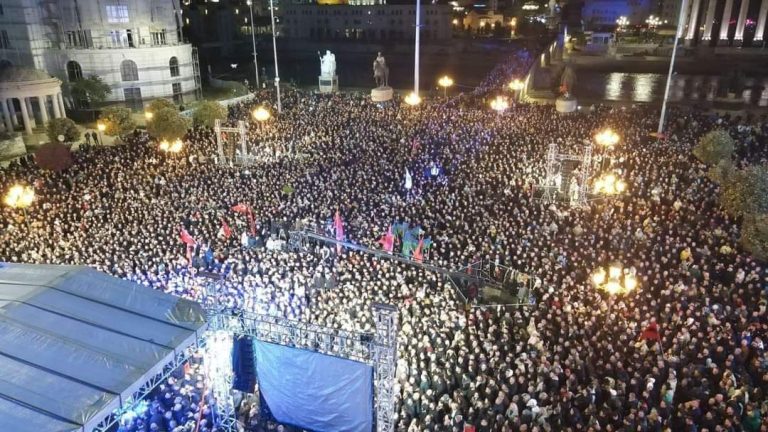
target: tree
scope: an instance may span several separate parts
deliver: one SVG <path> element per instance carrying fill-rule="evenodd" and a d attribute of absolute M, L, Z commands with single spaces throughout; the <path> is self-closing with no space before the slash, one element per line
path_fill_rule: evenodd
<path fill-rule="evenodd" d="M 763 214 L 759 215 L 751 215 L 746 218 L 742 226 L 740 242 L 742 246 L 746 250 L 752 254 L 757 258 L 763 260 L 768 260 L 768 214 Z"/>
<path fill-rule="evenodd" d="M 47 135 L 50 142 L 58 142 L 58 136 L 63 134 L 65 142 L 74 142 L 79 140 L 81 134 L 74 121 L 68 118 L 51 119 L 47 126 Z"/>
<path fill-rule="evenodd" d="M 145 111 L 147 111 L 152 113 L 156 113 L 164 109 L 168 108 L 176 110 L 177 108 L 175 104 L 171 101 L 163 98 L 159 98 L 152 101 Z"/>
<path fill-rule="evenodd" d="M 744 216 L 762 214 L 768 213 L 768 166 L 763 165 L 761 166 L 751 166 L 742 170 L 735 171 L 727 177 L 721 186 L 721 193 L 720 200 L 721 204 L 730 215 L 737 216 Z"/>
<path fill-rule="evenodd" d="M 195 125 L 208 127 L 213 128 L 216 119 L 222 120 L 227 117 L 227 109 L 219 103 L 215 101 L 202 101 L 193 113 L 193 120 Z"/>
<path fill-rule="evenodd" d="M 721 184 L 727 181 L 731 175 L 735 172 L 735 168 L 732 161 L 729 159 L 723 159 L 715 165 L 709 168 L 707 175 L 712 181 L 716 183 Z"/>
<path fill-rule="evenodd" d="M 160 140 L 165 140 L 172 141 L 183 137 L 186 133 L 189 126 L 189 120 L 181 115 L 175 108 L 164 108 L 154 113 L 152 120 L 147 125 L 148 133 Z"/>
<path fill-rule="evenodd" d="M 110 136 L 122 136 L 134 130 L 136 125 L 132 117 L 132 113 L 128 108 L 122 107 L 109 107 L 102 111 L 98 121 L 106 126 L 105 133 Z"/>
<path fill-rule="evenodd" d="M 82 107 L 89 107 L 93 104 L 103 102 L 110 93 L 111 95 L 111 88 L 99 77 L 95 75 L 92 75 L 87 78 L 80 78 L 71 83 L 70 88 L 71 95 L 78 103 Z"/>
<path fill-rule="evenodd" d="M 721 160 L 730 159 L 734 149 L 734 141 L 726 130 L 714 130 L 702 137 L 698 145 L 694 147 L 693 152 L 696 157 L 705 164 L 712 165 L 718 164 Z"/>

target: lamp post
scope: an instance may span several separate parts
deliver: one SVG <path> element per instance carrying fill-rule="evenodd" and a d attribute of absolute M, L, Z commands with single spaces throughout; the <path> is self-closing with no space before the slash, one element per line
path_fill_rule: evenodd
<path fill-rule="evenodd" d="M 500 96 L 498 96 L 492 100 L 490 104 L 492 109 L 500 113 L 504 112 L 509 106 L 508 102 L 505 97 Z"/>
<path fill-rule="evenodd" d="M 262 106 L 259 106 L 254 110 L 252 114 L 255 120 L 256 120 L 261 123 L 271 118 L 271 114 L 267 109 Z"/>
<path fill-rule="evenodd" d="M 144 114 L 145 118 L 147 121 L 151 121 L 153 119 L 154 115 L 155 114 L 149 111 L 146 111 Z"/>
<path fill-rule="evenodd" d="M 675 35 L 672 53 L 665 89 L 661 112 L 657 132 L 660 136 L 663 132 L 667 106 L 671 82 L 676 56 L 678 43 L 685 27 L 685 20 L 688 3 L 688 0 L 682 0 L 682 4 L 679 12 L 678 23 Z"/>
<path fill-rule="evenodd" d="M 97 124 L 97 129 L 99 133 L 99 141 L 101 145 L 104 145 L 103 137 L 103 133 L 106 129 L 106 125 L 104 123 L 100 122 L 98 123 Z"/>
<path fill-rule="evenodd" d="M 415 33 L 414 76 L 414 95 L 418 100 L 417 105 L 420 101 L 419 94 L 419 69 L 420 47 L 420 28 L 421 24 L 420 21 L 421 4 L 421 0 L 416 0 L 416 16 Z"/>
<path fill-rule="evenodd" d="M 32 187 L 19 184 L 17 184 L 11 187 L 4 198 L 4 203 L 10 207 L 16 209 L 21 209 L 23 213 L 24 218 L 28 231 L 31 229 L 26 210 L 26 208 L 31 205 L 35 198 L 35 194 Z"/>
<path fill-rule="evenodd" d="M 183 148 L 183 143 L 181 139 L 177 139 L 171 143 L 166 140 L 161 141 L 159 148 L 162 151 L 166 153 L 173 153 L 173 154 L 181 152 Z"/>
<path fill-rule="evenodd" d="M 454 82 L 452 78 L 451 78 L 446 75 L 446 76 L 441 77 L 438 82 L 439 86 L 443 87 L 444 91 L 444 98 L 447 98 L 447 91 L 449 87 L 453 86 Z"/>
<path fill-rule="evenodd" d="M 519 79 L 516 78 L 508 84 L 508 86 L 513 92 L 515 100 L 519 100 L 520 96 L 520 92 L 524 87 L 525 86 L 524 82 Z"/>
<path fill-rule="evenodd" d="M 249 7 L 250 11 L 251 28 L 252 38 L 253 51 L 254 63 L 254 69 L 256 84 L 256 89 L 260 89 L 260 82 L 258 68 L 257 55 L 255 35 L 254 19 L 253 10 L 252 0 L 248 0 L 247 3 Z"/>
<path fill-rule="evenodd" d="M 275 77 L 275 82 L 277 102 L 277 108 L 279 113 L 282 113 L 281 99 L 280 88 L 280 80 L 279 76 L 277 55 L 276 46 L 276 33 L 273 0 L 270 0 L 270 10 L 272 30 L 273 48 L 274 57 Z"/>
<path fill-rule="evenodd" d="M 421 99 L 419 95 L 415 92 L 411 92 L 404 99 L 405 103 L 411 106 L 415 106 L 421 103 Z"/>
<path fill-rule="evenodd" d="M 618 195 L 626 191 L 627 186 L 625 182 L 613 173 L 607 173 L 596 179 L 593 185 L 593 190 L 595 194 L 601 194 L 611 196 Z"/>
<path fill-rule="evenodd" d="M 621 263 L 616 262 L 604 267 L 599 267 L 593 272 L 590 278 L 593 285 L 598 289 L 607 292 L 610 296 L 619 295 L 624 295 L 636 290 L 639 283 L 636 276 L 627 269 L 625 269 Z"/>

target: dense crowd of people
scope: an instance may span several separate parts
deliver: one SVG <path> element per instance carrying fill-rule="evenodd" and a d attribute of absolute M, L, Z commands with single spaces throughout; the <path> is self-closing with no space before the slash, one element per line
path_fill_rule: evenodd
<path fill-rule="evenodd" d="M 163 154 L 151 138 L 137 131 L 115 147 L 85 146 L 75 153 L 76 165 L 61 173 L 42 172 L 26 159 L 0 171 L 1 188 L 19 182 L 34 185 L 37 199 L 25 216 L 9 208 L 1 208 L 0 259 L 17 262 L 89 265 L 113 275 L 182 296 L 202 301 L 201 270 L 224 273 L 225 305 L 350 331 L 372 331 L 372 302 L 397 305 L 400 316 L 396 417 L 399 431 L 461 431 L 470 424 L 476 431 L 768 431 L 768 357 L 763 340 L 768 337 L 768 273 L 765 265 L 739 250 L 739 224 L 717 205 L 717 185 L 706 178 L 706 168 L 691 155 L 691 148 L 706 131 L 727 128 L 737 140 L 736 164 L 768 162 L 765 119 L 721 117 L 703 112 L 672 109 L 665 140 L 651 138 L 658 112 L 650 107 L 598 107 L 563 117 L 548 105 L 514 104 L 505 114 L 489 110 L 488 101 L 525 70 L 534 57 L 522 50 L 492 71 L 477 91 L 447 99 L 429 99 L 416 108 L 400 103 L 373 105 L 365 94 L 320 95 L 289 89 L 283 96 L 283 113 L 262 125 L 249 121 L 248 140 L 251 150 L 264 156 L 249 167 L 220 163 L 213 132 L 200 127 L 189 131 L 182 154 Z M 328 229 L 338 211 L 349 241 L 374 248 L 393 223 L 420 225 L 433 242 L 430 263 L 451 270 L 482 260 L 541 277 L 537 304 L 529 307 L 466 307 L 453 285 L 437 272 L 368 254 L 316 243 L 301 252 L 278 247 L 296 227 Z M 555 142 L 563 152 L 576 152 L 606 126 L 620 133 L 621 141 L 610 153 L 614 168 L 629 184 L 627 194 L 581 207 L 538 201 L 534 189 L 543 180 L 546 148 Z M 140 415 L 125 416 L 121 431 L 214 432 L 214 406 L 197 358 L 162 385 Z M 593 268 L 619 261 L 641 281 L 635 293 L 613 297 L 595 289 L 588 280 Z M 245 431 L 291 430 L 261 417 L 257 399 L 241 402 L 238 417 Z M 253 101 L 230 107 L 229 120 L 248 119 L 254 106 L 274 103 L 266 90 Z M 179 240 L 182 230 L 196 241 L 193 248 Z M 440 176 L 420 175 L 435 165 L 440 167 Z M 405 187 L 405 174 L 412 175 L 410 188 Z"/>

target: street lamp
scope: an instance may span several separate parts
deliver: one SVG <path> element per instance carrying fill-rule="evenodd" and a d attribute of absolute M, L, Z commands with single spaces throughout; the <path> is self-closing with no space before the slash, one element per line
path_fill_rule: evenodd
<path fill-rule="evenodd" d="M 616 21 L 616 22 L 618 26 L 618 30 L 621 31 L 625 29 L 629 24 L 629 19 L 625 16 L 620 16 Z"/>
<path fill-rule="evenodd" d="M 521 91 L 525 86 L 524 82 L 519 79 L 516 78 L 508 84 L 508 87 L 513 91 L 516 100 L 519 100 Z"/>
<path fill-rule="evenodd" d="M 421 99 L 417 93 L 413 92 L 410 92 L 405 98 L 405 103 L 411 106 L 415 106 L 421 103 Z"/>
<path fill-rule="evenodd" d="M 444 97 L 447 98 L 447 89 L 452 86 L 453 86 L 454 82 L 452 78 L 451 78 L 446 75 L 446 76 L 441 77 L 438 82 L 439 86 L 443 87 L 444 91 Z"/>
<path fill-rule="evenodd" d="M 252 114 L 255 120 L 260 121 L 258 122 L 263 122 L 271 118 L 271 113 L 267 109 L 262 106 L 260 106 L 254 110 Z"/>
<path fill-rule="evenodd" d="M 627 186 L 625 182 L 612 173 L 608 173 L 595 180 L 593 188 L 595 194 L 614 195 L 622 194 L 626 190 Z"/>
<path fill-rule="evenodd" d="M 653 31 L 657 28 L 656 27 L 662 24 L 662 20 L 660 18 L 653 15 L 650 15 L 648 19 L 645 20 L 646 24 L 648 24 L 649 30 Z"/>
<path fill-rule="evenodd" d="M 590 277 L 591 282 L 596 288 L 604 291 L 611 295 L 625 295 L 635 290 L 639 284 L 636 276 L 623 267 L 621 263 L 616 262 L 606 267 L 600 267 L 593 272 Z"/>
<path fill-rule="evenodd" d="M 602 147 L 609 150 L 611 149 L 619 142 L 620 138 L 617 134 L 610 129 L 606 129 L 596 134 L 595 138 L 595 142 Z"/>
<path fill-rule="evenodd" d="M 180 153 L 183 148 L 183 143 L 181 139 L 177 139 L 172 143 L 170 143 L 166 140 L 164 140 L 160 143 L 159 148 L 162 151 L 168 153 Z"/>
<path fill-rule="evenodd" d="M 149 111 L 146 111 L 144 114 L 145 118 L 147 121 L 151 121 L 153 119 L 154 115 L 155 114 Z"/>
<path fill-rule="evenodd" d="M 30 226 L 26 211 L 26 208 L 31 205 L 35 198 L 35 194 L 32 187 L 19 184 L 17 184 L 11 187 L 4 198 L 4 203 L 10 207 L 16 209 L 21 209 L 23 213 L 25 222 L 29 231 Z"/>
<path fill-rule="evenodd" d="M 492 100 L 490 104 L 492 109 L 500 113 L 504 111 L 509 107 L 509 104 L 505 97 L 499 96 L 497 96 L 496 98 Z"/>
<path fill-rule="evenodd" d="M 260 88 L 259 74 L 258 69 L 257 55 L 255 35 L 254 22 L 253 9 L 252 0 L 248 0 L 247 3 L 249 7 L 250 11 L 250 15 L 252 39 L 253 50 L 254 62 L 255 75 L 256 85 L 256 91 Z"/>
<path fill-rule="evenodd" d="M 276 31 L 275 24 L 274 7 L 273 0 L 270 0 L 269 4 L 270 10 L 272 31 L 273 47 L 274 60 L 275 72 L 275 83 L 277 100 L 277 104 L 278 112 L 282 113 L 281 97 L 280 88 L 280 80 L 279 76 L 277 55 L 276 44 Z"/>
<path fill-rule="evenodd" d="M 101 145 L 104 145 L 103 137 L 102 133 L 106 130 L 106 126 L 104 123 L 100 122 L 98 123 L 97 124 L 97 129 L 99 132 L 99 141 Z"/>

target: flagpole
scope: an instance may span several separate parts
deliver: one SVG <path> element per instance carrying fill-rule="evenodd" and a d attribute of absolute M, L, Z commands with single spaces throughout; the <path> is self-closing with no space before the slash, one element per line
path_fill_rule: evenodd
<path fill-rule="evenodd" d="M 274 58 L 275 76 L 275 82 L 277 102 L 278 113 L 282 113 L 279 72 L 278 71 L 278 66 L 276 46 L 276 33 L 275 24 L 274 9 L 273 0 L 270 0 L 270 9 L 272 29 L 273 47 Z"/>
<path fill-rule="evenodd" d="M 688 0 L 683 0 L 682 3 L 679 15 L 677 28 L 675 36 L 673 49 L 666 83 L 664 96 L 657 132 L 660 136 L 663 133 L 667 107 L 670 88 L 679 39 L 683 31 L 687 5 L 688 5 Z"/>

